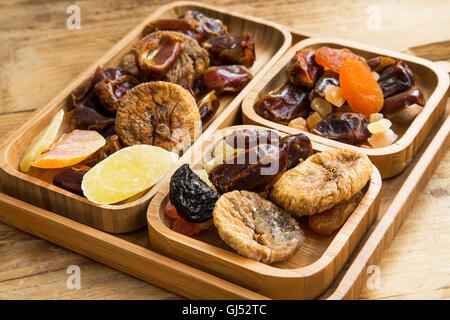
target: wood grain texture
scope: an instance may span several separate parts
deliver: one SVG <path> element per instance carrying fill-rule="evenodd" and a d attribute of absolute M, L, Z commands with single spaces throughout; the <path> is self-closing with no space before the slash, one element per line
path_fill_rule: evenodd
<path fill-rule="evenodd" d="M 113 0 L 77 1 L 82 10 L 82 29 L 69 31 L 65 26 L 67 1 L 22 1 L 14 0 L 0 3 L 0 95 L 2 103 L 0 107 L 0 130 L 4 133 L 16 123 L 22 123 L 25 115 L 21 110 L 33 110 L 47 102 L 70 83 L 73 78 L 111 47 L 145 17 L 167 1 Z M 450 3 L 444 0 L 424 1 L 376 1 L 381 13 L 380 29 L 367 29 L 368 8 L 374 4 L 372 0 L 352 1 L 329 0 L 285 1 L 254 0 L 248 1 L 216 0 L 214 5 L 268 19 L 286 25 L 306 30 L 321 36 L 335 36 L 399 51 L 405 50 L 409 47 L 437 41 L 449 40 L 449 26 L 448 16 L 442 13 L 449 11 Z M 448 247 L 449 235 L 439 230 L 447 230 L 449 223 L 443 216 L 449 209 L 449 195 L 445 190 L 449 189 L 448 165 L 450 160 L 448 152 L 424 191 L 410 211 L 407 219 L 380 263 L 382 277 L 381 288 L 374 290 L 364 289 L 361 298 L 368 299 L 398 299 L 411 297 L 423 299 L 436 298 L 450 298 L 448 291 L 448 254 L 442 249 Z M 0 281 L 0 288 L 9 278 L 17 282 L 3 290 L 1 296 L 9 299 L 32 298 L 46 299 L 60 296 L 69 299 L 107 298 L 112 299 L 156 299 L 173 297 L 167 291 L 94 262 L 98 268 L 92 277 L 82 283 L 82 290 L 68 290 L 65 286 L 66 279 L 65 268 L 74 262 L 86 259 L 71 251 L 59 248 L 64 254 L 52 251 L 56 246 L 2 223 L 0 238 L 0 261 L 16 256 L 16 263 L 29 266 L 16 274 L 13 269 Z M 380 216 L 384 213 L 387 205 L 418 159 L 413 159 L 411 165 L 400 175 L 384 182 L 381 196 L 387 200 L 381 203 Z M 60 258 L 59 276 L 52 272 L 40 271 L 39 263 Z M 33 285 L 27 286 L 21 281 L 38 274 L 48 274 L 48 277 L 38 277 Z M 35 250 L 22 250 L 20 255 L 14 251 L 19 246 L 24 246 L 34 242 Z M 108 282 L 100 282 L 105 269 L 113 275 Z M 14 245 L 1 245 L 14 236 Z M 431 242 L 429 230 L 434 230 Z M 137 237 L 138 241 L 145 241 L 145 237 Z M 139 288 L 138 293 L 128 288 Z M 16 232 L 23 237 L 15 237 Z M 333 13 L 330 18 L 330 7 Z"/>

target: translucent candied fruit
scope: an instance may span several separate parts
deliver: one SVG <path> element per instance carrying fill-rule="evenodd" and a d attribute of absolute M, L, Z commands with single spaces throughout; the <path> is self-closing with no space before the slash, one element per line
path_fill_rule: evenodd
<path fill-rule="evenodd" d="M 212 153 L 212 154 L 213 157 L 222 158 L 225 162 L 227 158 L 234 155 L 236 151 L 233 147 L 226 143 L 224 139 L 217 144 Z"/>
<path fill-rule="evenodd" d="M 383 119 L 383 114 L 381 113 L 374 113 L 370 115 L 369 122 L 375 122 L 380 120 Z"/>
<path fill-rule="evenodd" d="M 298 129 L 300 130 L 304 130 L 308 131 L 307 126 L 307 122 L 304 118 L 300 117 L 298 117 L 289 122 L 288 126 L 292 128 Z"/>
<path fill-rule="evenodd" d="M 330 103 L 337 107 L 341 107 L 345 102 L 345 97 L 344 97 L 342 89 L 340 87 L 332 85 L 328 85 L 325 89 L 325 99 Z"/>
<path fill-rule="evenodd" d="M 381 133 L 374 134 L 369 138 L 368 139 L 369 144 L 373 147 L 375 148 L 379 148 L 388 146 L 392 144 L 397 140 L 398 136 L 390 129 L 386 131 Z"/>
<path fill-rule="evenodd" d="M 315 112 L 314 112 L 310 114 L 307 120 L 307 124 L 309 129 L 310 130 L 314 129 L 319 122 L 322 121 L 323 118 L 321 117 L 319 113 Z"/>
<path fill-rule="evenodd" d="M 203 165 L 204 169 L 208 175 L 215 167 L 223 163 L 224 163 L 224 159 L 221 157 L 214 157 L 206 163 Z"/>
<path fill-rule="evenodd" d="M 372 134 L 376 134 L 385 132 L 390 128 L 392 124 L 390 120 L 383 118 L 379 120 L 374 122 L 369 123 L 368 128 L 367 126 L 368 131 Z"/>
<path fill-rule="evenodd" d="M 332 107 L 330 103 L 324 99 L 317 97 L 313 99 L 313 100 L 311 103 L 311 109 L 312 109 L 318 113 L 323 118 L 324 118 L 329 114 L 332 112 Z"/>
<path fill-rule="evenodd" d="M 365 59 L 353 53 L 349 50 L 344 48 L 345 49 L 338 49 L 326 47 L 322 47 L 317 49 L 315 53 L 315 59 L 316 63 L 337 73 L 339 73 L 342 64 L 346 59 L 351 58 L 360 61 L 365 62 Z"/>

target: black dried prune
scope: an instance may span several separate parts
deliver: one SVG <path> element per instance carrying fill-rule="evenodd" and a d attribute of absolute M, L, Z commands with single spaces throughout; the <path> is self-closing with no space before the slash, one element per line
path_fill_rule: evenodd
<path fill-rule="evenodd" d="M 211 188 L 195 174 L 188 164 L 185 164 L 175 171 L 170 180 L 170 189 L 169 194 L 170 202 L 175 206 L 180 217 L 190 222 L 197 223 L 203 222 L 212 218 L 213 210 L 216 202 L 219 198 L 219 194 Z"/>

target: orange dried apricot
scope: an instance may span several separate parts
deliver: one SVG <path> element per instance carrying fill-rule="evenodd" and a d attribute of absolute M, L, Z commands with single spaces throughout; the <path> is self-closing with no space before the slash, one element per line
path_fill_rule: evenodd
<path fill-rule="evenodd" d="M 317 49 L 315 53 L 315 59 L 316 63 L 337 73 L 339 73 L 342 64 L 346 59 L 351 58 L 365 63 L 365 59 L 353 53 L 349 50 L 344 48 L 345 49 L 337 49 L 326 47 L 322 47 Z"/>
<path fill-rule="evenodd" d="M 382 90 L 378 83 L 373 77 L 371 72 L 366 63 L 349 58 L 342 63 L 339 77 L 339 81 L 345 98 L 352 110 L 352 111 L 363 114 L 368 117 L 373 113 L 377 113 L 382 109 L 384 100 Z"/>
<path fill-rule="evenodd" d="M 95 131 L 85 130 L 75 130 L 67 134 L 63 134 L 61 138 L 58 141 L 51 145 L 50 149 L 46 152 L 40 155 L 32 164 L 32 166 L 40 168 L 61 168 L 71 166 L 84 160 L 100 148 L 105 145 L 105 138 Z"/>

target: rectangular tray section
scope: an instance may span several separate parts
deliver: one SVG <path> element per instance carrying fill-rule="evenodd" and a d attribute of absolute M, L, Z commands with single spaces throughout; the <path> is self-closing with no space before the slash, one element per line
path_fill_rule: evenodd
<path fill-rule="evenodd" d="M 212 119 L 205 124 L 203 128 L 216 126 L 223 112 L 237 114 L 242 100 L 270 67 L 287 50 L 291 43 L 291 35 L 287 29 L 276 24 L 256 18 L 215 8 L 211 6 L 190 2 L 175 2 L 162 7 L 156 11 L 121 40 L 101 58 L 92 65 L 51 101 L 37 111 L 33 117 L 11 135 L 3 144 L 0 155 L 0 174 L 5 192 L 17 198 L 101 230 L 114 233 L 120 233 L 129 232 L 144 227 L 146 223 L 145 213 L 149 202 L 152 197 L 159 188 L 160 184 L 156 185 L 144 195 L 136 199 L 131 199 L 123 203 L 112 205 L 96 205 L 84 198 L 55 186 L 51 182 L 56 170 L 45 170 L 33 168 L 28 175 L 18 170 L 19 163 L 27 147 L 35 136 L 48 124 L 55 113 L 62 108 L 68 111 L 69 105 L 68 101 L 72 91 L 93 74 L 97 66 L 112 67 L 118 67 L 122 58 L 141 37 L 144 26 L 150 21 L 161 18 L 176 18 L 187 10 L 196 10 L 204 13 L 209 16 L 221 19 L 229 28 L 229 32 L 234 33 L 248 32 L 254 35 L 256 50 L 256 61 L 250 70 L 254 77 L 252 81 L 237 95 L 226 95 L 220 98 L 221 102 L 220 108 Z"/>
<path fill-rule="evenodd" d="M 312 141 L 337 148 L 346 148 L 355 149 L 368 155 L 380 172 L 383 179 L 397 175 L 408 165 L 437 121 L 444 114 L 449 83 L 448 74 L 434 63 L 424 59 L 371 46 L 350 41 L 333 38 L 310 38 L 296 43 L 284 54 L 282 58 L 273 65 L 269 72 L 264 75 L 264 80 L 255 85 L 248 96 L 244 100 L 242 104 L 243 121 L 247 124 L 254 124 L 276 129 L 288 133 L 304 132 Z M 403 116 L 397 116 L 393 122 L 392 128 L 399 136 L 398 140 L 388 147 L 372 149 L 358 147 L 319 136 L 312 133 L 302 131 L 263 118 L 255 112 L 254 105 L 262 96 L 280 85 L 286 78 L 285 67 L 298 50 L 305 48 L 316 49 L 323 46 L 338 48 L 347 48 L 367 59 L 377 56 L 388 56 L 405 61 L 415 73 L 415 83 L 424 93 L 426 100 L 426 104 L 422 111 L 412 122 Z"/>
<path fill-rule="evenodd" d="M 362 200 L 346 222 L 339 230 L 329 236 L 324 236 L 314 233 L 301 223 L 305 236 L 305 242 L 296 254 L 284 262 L 273 265 L 267 265 L 238 255 L 221 240 L 216 229 L 204 231 L 192 237 L 185 236 L 170 229 L 170 220 L 165 214 L 165 207 L 168 201 L 169 183 L 169 177 L 151 202 L 147 213 L 150 241 L 153 249 L 163 254 L 232 282 L 236 283 L 246 288 L 273 299 L 311 299 L 317 297 L 331 284 L 354 249 L 372 222 L 377 213 L 379 205 L 379 193 L 381 186 L 381 178 L 375 166 L 371 179 L 363 190 L 365 194 Z M 236 130 L 247 128 L 262 128 L 257 126 L 241 125 L 219 130 L 191 149 L 191 157 L 184 157 L 182 162 L 189 162 L 192 168 L 200 169 L 203 163 L 208 160 L 214 146 L 225 136 Z M 320 152 L 331 148 L 330 147 L 313 143 L 313 149 Z"/>

